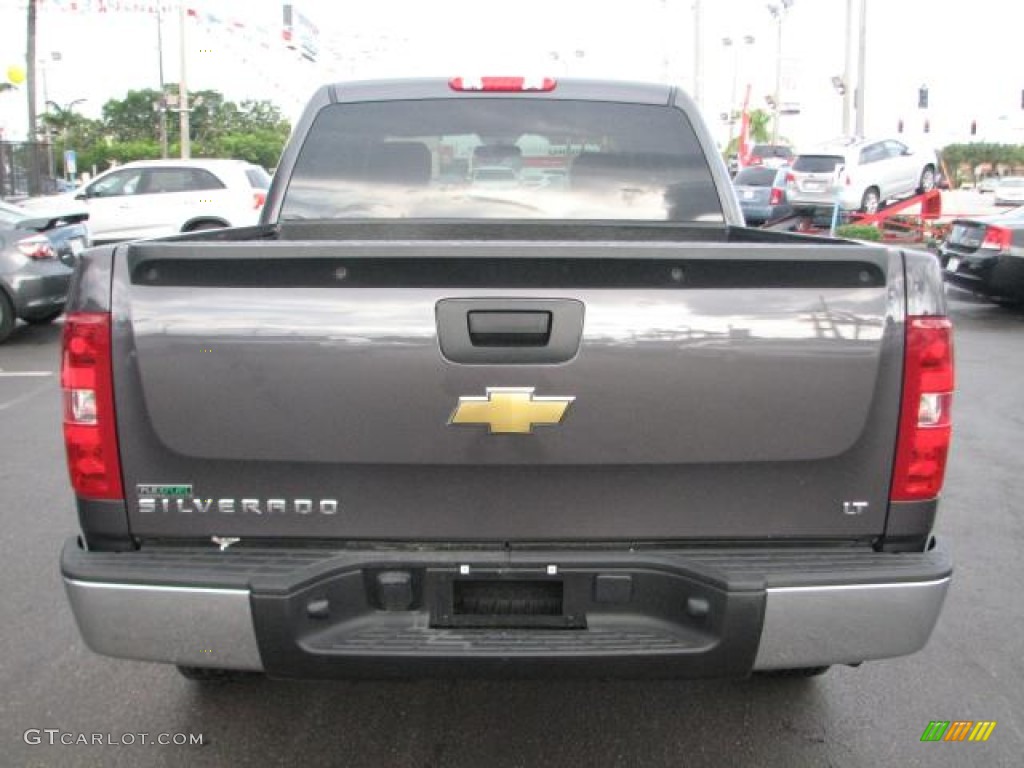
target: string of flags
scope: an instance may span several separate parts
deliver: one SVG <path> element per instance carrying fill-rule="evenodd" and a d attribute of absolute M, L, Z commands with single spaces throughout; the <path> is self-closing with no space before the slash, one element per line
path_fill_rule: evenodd
<path fill-rule="evenodd" d="M 242 34 L 262 48 L 269 49 L 277 42 L 294 51 L 297 47 L 293 41 L 294 34 L 290 25 L 284 25 L 276 34 L 266 26 L 204 10 L 186 6 L 186 17 L 193 21 L 214 31 Z M 181 2 L 155 2 L 151 0 L 38 0 L 40 9 L 74 13 L 102 14 L 123 13 L 169 14 L 180 10 Z M 302 50 L 304 56 L 309 59 L 308 50 Z M 314 27 L 312 33 L 315 37 L 316 31 Z"/>

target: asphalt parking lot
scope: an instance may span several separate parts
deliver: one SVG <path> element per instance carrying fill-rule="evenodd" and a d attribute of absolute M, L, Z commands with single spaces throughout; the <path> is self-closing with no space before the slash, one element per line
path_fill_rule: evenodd
<path fill-rule="evenodd" d="M 951 295 L 959 368 L 955 440 L 937 532 L 952 539 L 958 569 L 943 615 L 927 649 L 911 657 L 834 670 L 810 681 L 545 681 L 275 682 L 259 680 L 205 689 L 183 680 L 173 668 L 100 658 L 82 646 L 60 586 L 56 557 L 63 539 L 76 531 L 72 497 L 66 483 L 59 424 L 57 354 L 60 326 L 21 328 L 0 351 L 0 553 L 6 594 L 0 605 L 0 764 L 35 766 L 235 765 L 458 766 L 620 765 L 625 766 L 1019 766 L 1024 743 L 1024 604 L 1019 595 L 1024 566 L 1016 548 L 1024 542 L 1024 520 L 1018 511 L 1024 465 L 1019 444 L 1024 421 L 1024 311 L 1005 310 L 954 291 Z M 992 720 L 998 723 L 987 743 L 921 743 L 922 733 L 932 720 Z M 156 746 L 140 743 L 143 732 L 150 741 L 162 734 L 202 735 L 202 745 Z M 118 743 L 59 745 L 62 734 L 93 736 Z M 56 745 L 49 745 L 46 729 L 56 730 Z"/>

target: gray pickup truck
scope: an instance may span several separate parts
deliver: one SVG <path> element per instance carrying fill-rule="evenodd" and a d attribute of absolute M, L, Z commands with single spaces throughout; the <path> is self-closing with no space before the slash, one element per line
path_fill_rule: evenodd
<path fill-rule="evenodd" d="M 86 644 L 99 654 L 175 664 L 193 679 L 250 669 L 283 678 L 455 675 L 745 676 L 756 670 L 814 675 L 831 665 L 909 654 L 923 647 L 936 623 L 953 571 L 947 548 L 931 536 L 950 438 L 952 343 L 938 264 L 928 253 L 745 228 L 723 163 L 691 100 L 668 86 L 582 81 L 457 78 L 339 84 L 318 90 L 283 154 L 260 225 L 91 249 L 75 275 L 64 332 L 62 376 L 66 444 L 82 534 L 63 547 L 61 566 L 68 597 Z M 476 183 L 480 167 L 503 170 L 500 183 Z"/>

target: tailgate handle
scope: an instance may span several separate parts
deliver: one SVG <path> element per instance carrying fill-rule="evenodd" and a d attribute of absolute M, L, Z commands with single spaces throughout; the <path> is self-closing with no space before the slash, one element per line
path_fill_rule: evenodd
<path fill-rule="evenodd" d="M 437 336 L 442 356 L 450 363 L 473 365 L 561 364 L 572 360 L 580 350 L 583 331 L 585 308 L 580 300 L 567 298 L 447 298 L 439 300 L 436 305 Z"/>
<path fill-rule="evenodd" d="M 477 310 L 467 312 L 469 338 L 474 347 L 542 347 L 547 345 L 551 336 L 551 312 L 519 310 L 507 311 Z"/>

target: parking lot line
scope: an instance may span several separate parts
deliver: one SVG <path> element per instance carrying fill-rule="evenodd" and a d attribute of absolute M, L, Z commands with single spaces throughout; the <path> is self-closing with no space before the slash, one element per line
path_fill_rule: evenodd
<path fill-rule="evenodd" d="M 4 371 L 0 368 L 0 378 L 17 378 L 22 377 L 26 378 L 35 377 L 43 377 L 55 375 L 53 371 Z"/>

